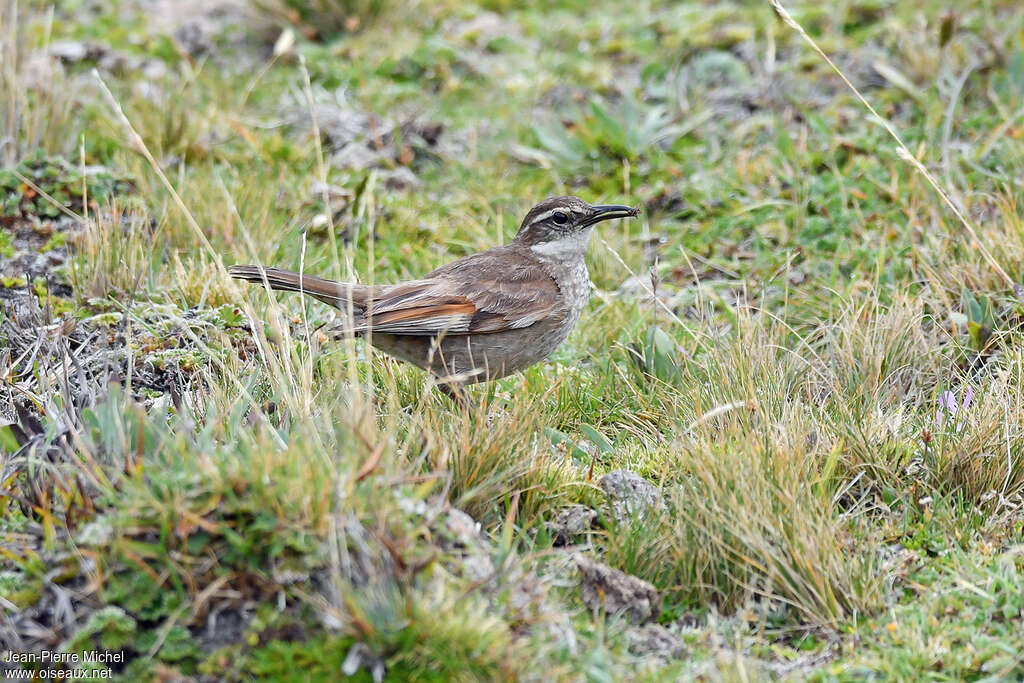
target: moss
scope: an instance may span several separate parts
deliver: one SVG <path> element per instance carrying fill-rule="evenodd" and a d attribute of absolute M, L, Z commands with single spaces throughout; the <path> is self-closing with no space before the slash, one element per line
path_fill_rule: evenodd
<path fill-rule="evenodd" d="M 67 233 L 61 232 L 56 232 L 49 238 L 45 244 L 39 248 L 40 253 L 45 253 L 65 246 L 67 241 Z"/>
<path fill-rule="evenodd" d="M 0 257 L 9 258 L 14 257 L 15 251 L 13 244 L 13 234 L 5 228 L 0 228 Z"/>
<path fill-rule="evenodd" d="M 25 288 L 27 282 L 24 277 L 16 277 L 0 276 L 0 287 L 11 289 Z"/>
<path fill-rule="evenodd" d="M 61 215 L 64 210 L 79 213 L 84 209 L 83 202 L 87 196 L 89 201 L 102 204 L 120 194 L 132 192 L 132 185 L 127 178 L 114 174 L 103 168 L 91 168 L 84 176 L 80 167 L 59 156 L 47 156 L 39 150 L 13 167 L 0 169 L 0 187 L 3 191 L 0 207 L 0 217 L 28 217 L 35 216 L 52 219 Z"/>

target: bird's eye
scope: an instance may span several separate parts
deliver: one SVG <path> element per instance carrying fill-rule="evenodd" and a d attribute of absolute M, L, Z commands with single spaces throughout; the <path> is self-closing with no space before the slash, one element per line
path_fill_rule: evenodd
<path fill-rule="evenodd" d="M 558 224 L 562 225 L 568 222 L 568 217 L 565 213 L 561 212 L 555 212 L 552 216 L 553 221 Z"/>

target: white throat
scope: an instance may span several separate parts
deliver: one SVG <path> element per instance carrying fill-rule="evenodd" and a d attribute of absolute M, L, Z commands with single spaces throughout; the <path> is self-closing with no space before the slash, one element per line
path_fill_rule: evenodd
<path fill-rule="evenodd" d="M 532 251 L 543 260 L 562 262 L 585 256 L 591 234 L 592 228 L 587 229 L 567 235 L 559 239 L 531 246 Z"/>

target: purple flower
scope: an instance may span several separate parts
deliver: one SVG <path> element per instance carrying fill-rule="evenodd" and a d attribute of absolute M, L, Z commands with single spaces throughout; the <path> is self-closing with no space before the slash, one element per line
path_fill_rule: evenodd
<path fill-rule="evenodd" d="M 962 402 L 958 400 L 953 392 L 948 390 L 943 393 L 939 401 L 939 408 L 936 414 L 936 422 L 941 426 L 944 422 L 947 416 L 954 421 L 959 411 L 966 411 L 973 397 L 973 388 L 969 386 Z M 963 429 L 966 423 L 966 419 L 961 419 L 955 426 L 955 431 L 958 433 Z"/>

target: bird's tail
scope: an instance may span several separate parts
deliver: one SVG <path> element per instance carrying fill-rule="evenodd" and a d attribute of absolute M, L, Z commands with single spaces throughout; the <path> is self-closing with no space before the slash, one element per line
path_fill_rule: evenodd
<path fill-rule="evenodd" d="M 341 310 L 347 310 L 350 301 L 354 309 L 360 311 L 366 308 L 372 296 L 371 287 L 364 285 L 344 283 L 290 271 L 256 265 L 236 265 L 228 268 L 229 274 L 234 278 L 260 284 L 264 284 L 275 290 L 301 292 Z"/>

